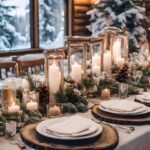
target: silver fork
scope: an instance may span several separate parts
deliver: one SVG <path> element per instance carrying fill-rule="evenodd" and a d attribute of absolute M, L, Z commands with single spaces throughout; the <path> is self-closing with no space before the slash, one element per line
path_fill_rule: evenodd
<path fill-rule="evenodd" d="M 124 132 L 129 134 L 134 131 L 135 131 L 135 127 L 131 126 L 126 126 L 116 125 L 112 125 L 111 123 L 111 127 L 112 126 L 116 129 L 121 132 Z M 101 120 L 91 119 L 92 120 L 97 123 L 101 123 L 108 124 L 109 126 L 109 124 L 102 121 Z"/>

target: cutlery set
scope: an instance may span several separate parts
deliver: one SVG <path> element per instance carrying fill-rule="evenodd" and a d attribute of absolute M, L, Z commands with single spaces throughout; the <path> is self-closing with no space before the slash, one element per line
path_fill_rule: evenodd
<path fill-rule="evenodd" d="M 135 131 L 135 127 L 133 126 L 126 126 L 116 125 L 112 125 L 111 123 L 111 127 L 112 126 L 119 131 L 122 132 L 130 134 L 131 132 Z M 101 123 L 108 124 L 109 126 L 109 124 L 100 120 L 94 119 L 90 119 L 99 124 Z"/>

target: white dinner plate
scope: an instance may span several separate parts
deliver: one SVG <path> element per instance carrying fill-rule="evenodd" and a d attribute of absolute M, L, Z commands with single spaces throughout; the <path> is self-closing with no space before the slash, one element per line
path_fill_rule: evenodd
<path fill-rule="evenodd" d="M 150 103 L 150 97 L 145 97 L 145 95 L 140 95 L 136 96 L 136 99 L 142 102 Z"/>
<path fill-rule="evenodd" d="M 120 101 L 120 100 L 110 100 L 111 101 L 107 101 L 103 102 L 103 105 L 99 105 L 99 109 L 105 112 L 112 113 L 112 114 L 125 115 L 141 115 L 145 114 L 150 113 L 150 108 L 140 103 L 139 103 L 132 101 L 131 100 L 132 106 L 135 102 L 135 105 L 139 106 L 141 108 L 134 110 L 136 111 L 117 111 L 107 108 L 107 104 L 109 103 L 109 105 L 114 105 Z M 128 101 L 126 100 L 121 100 L 122 101 Z"/>
<path fill-rule="evenodd" d="M 68 135 L 63 136 L 55 134 L 48 132 L 47 127 L 48 126 L 50 126 L 60 122 L 60 123 L 65 120 L 69 118 L 67 117 L 60 117 L 62 118 L 58 118 L 48 119 L 44 121 L 43 121 L 36 126 L 36 130 L 38 134 L 39 132 L 39 134 L 48 138 L 50 138 L 60 140 L 80 140 L 93 138 L 101 134 L 102 130 L 102 126 L 97 124 L 93 121 L 93 124 L 90 129 L 79 134 L 75 134 L 74 136 L 66 136 Z M 96 131 L 95 129 L 96 127 Z"/>

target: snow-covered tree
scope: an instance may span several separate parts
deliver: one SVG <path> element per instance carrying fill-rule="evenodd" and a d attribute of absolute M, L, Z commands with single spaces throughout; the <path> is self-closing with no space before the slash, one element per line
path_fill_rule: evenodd
<path fill-rule="evenodd" d="M 26 21 L 23 25 L 23 21 L 26 19 L 22 17 L 24 16 L 20 16 L 20 17 L 13 13 L 16 11 L 17 13 L 18 8 L 17 4 L 13 3 L 9 0 L 0 0 L 0 50 L 5 50 L 5 51 L 13 49 L 25 47 L 26 46 L 28 41 L 27 41 L 29 36 L 27 36 L 24 32 L 26 29 L 26 23 L 25 25 Z M 24 28 L 23 26 L 24 24 Z"/>
<path fill-rule="evenodd" d="M 145 16 L 145 8 L 137 6 L 134 1 L 135 0 L 98 0 L 96 4 L 96 5 L 93 6 L 93 9 L 88 12 L 87 15 L 90 15 L 90 22 L 91 22 L 88 28 L 92 33 L 93 35 L 97 35 L 103 32 L 104 27 L 109 26 L 113 26 L 126 29 L 129 33 L 129 48 L 130 52 L 135 51 L 139 51 L 141 46 L 142 45 L 146 42 L 147 42 L 146 32 L 144 26 L 149 23 L 149 19 Z"/>
<path fill-rule="evenodd" d="M 40 30 L 40 41 L 44 41 L 45 42 L 50 43 L 50 41 L 54 41 L 54 40 L 57 36 L 58 32 L 59 33 L 58 29 L 60 28 L 56 27 L 61 24 L 61 18 L 60 16 L 61 12 L 60 12 L 62 9 L 58 7 L 61 7 L 61 1 L 59 0 L 41 0 L 40 3 L 40 14 L 39 12 L 40 18 L 39 26 Z"/>
<path fill-rule="evenodd" d="M 10 14 L 11 10 L 15 9 L 15 6 L 9 6 L 5 4 L 5 0 L 0 0 L 0 49 L 5 50 L 9 48 L 13 45 L 13 41 L 15 36 L 15 27 L 10 23 L 13 21 L 14 17 Z"/>

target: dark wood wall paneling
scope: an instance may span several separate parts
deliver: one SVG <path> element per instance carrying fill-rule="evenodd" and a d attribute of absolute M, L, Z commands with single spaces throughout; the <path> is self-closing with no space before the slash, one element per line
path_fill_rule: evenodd
<path fill-rule="evenodd" d="M 91 8 L 91 0 L 74 0 L 73 15 L 73 35 L 77 35 L 84 36 L 89 35 L 91 34 L 86 27 L 89 23 L 89 18 L 86 14 L 88 10 L 89 11 Z"/>

